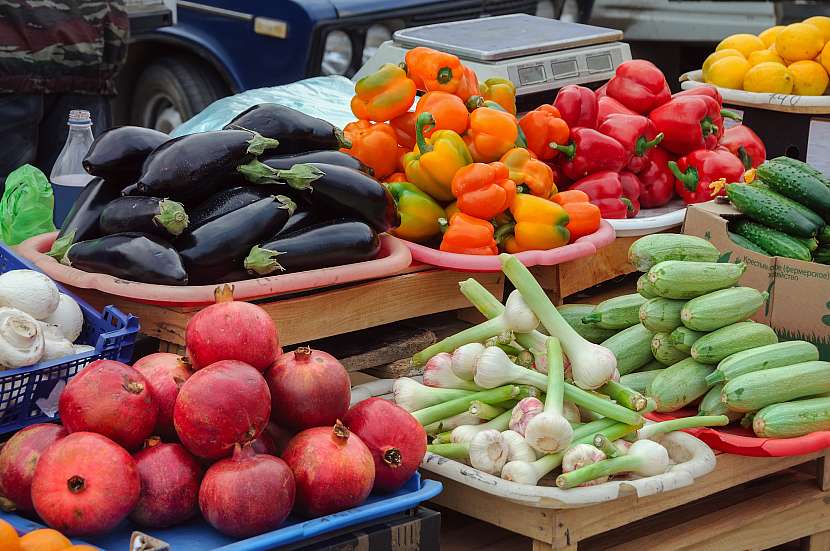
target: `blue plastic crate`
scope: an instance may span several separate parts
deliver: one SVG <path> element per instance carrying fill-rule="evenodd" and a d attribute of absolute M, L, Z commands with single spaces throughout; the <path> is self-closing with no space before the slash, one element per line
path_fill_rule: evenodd
<path fill-rule="evenodd" d="M 58 284 L 60 291 L 70 296 L 79 304 L 84 316 L 84 326 L 76 344 L 85 344 L 95 347 L 95 351 L 39 363 L 33 366 L 0 372 L 0 434 L 12 432 L 35 423 L 53 420 L 42 412 L 37 404 L 38 400 L 47 398 L 60 380 L 65 381 L 90 362 L 99 359 L 110 359 L 127 363 L 131 360 L 134 344 L 139 328 L 139 320 L 134 316 L 125 314 L 113 306 L 107 306 L 101 314 L 84 301 Z M 0 273 L 18 269 L 36 269 L 33 265 L 16 255 L 6 246 L 0 243 Z"/>

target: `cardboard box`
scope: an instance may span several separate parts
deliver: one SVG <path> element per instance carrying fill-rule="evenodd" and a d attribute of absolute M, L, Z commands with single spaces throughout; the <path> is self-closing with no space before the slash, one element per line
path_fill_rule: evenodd
<path fill-rule="evenodd" d="M 715 245 L 722 253 L 721 262 L 744 262 L 747 267 L 740 284 L 768 292 L 770 296 L 764 308 L 752 319 L 769 324 L 782 340 L 805 340 L 814 343 L 819 349 L 822 360 L 830 360 L 830 265 L 826 265 L 779 257 L 770 257 L 743 248 L 730 241 L 727 232 L 727 220 L 740 217 L 740 213 L 728 204 L 713 201 L 688 207 L 683 229 L 685 234 L 703 237 Z"/>

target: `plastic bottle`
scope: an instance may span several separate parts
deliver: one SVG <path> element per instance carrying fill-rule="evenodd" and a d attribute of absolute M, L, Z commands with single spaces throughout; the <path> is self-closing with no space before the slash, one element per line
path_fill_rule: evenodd
<path fill-rule="evenodd" d="M 82 160 L 86 155 L 93 140 L 92 123 L 89 111 L 81 110 L 71 110 L 69 116 L 68 123 L 69 129 L 67 140 L 52 169 L 50 176 L 55 199 L 54 220 L 56 227 L 61 227 L 62 223 L 72 206 L 75 200 L 86 185 L 93 177 L 85 172 L 82 165 Z"/>

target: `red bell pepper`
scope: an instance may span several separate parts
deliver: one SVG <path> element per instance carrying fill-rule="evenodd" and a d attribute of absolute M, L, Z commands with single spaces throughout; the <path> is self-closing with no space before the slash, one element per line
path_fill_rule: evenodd
<path fill-rule="evenodd" d="M 609 116 L 598 128 L 599 132 L 615 139 L 623 145 L 628 156 L 626 167 L 631 171 L 637 173 L 644 167 L 647 161 L 644 156 L 648 149 L 655 147 L 663 140 L 663 134 L 659 134 L 651 120 L 641 115 L 629 115 L 620 114 Z"/>
<path fill-rule="evenodd" d="M 632 172 L 626 170 L 621 172 L 620 173 L 620 179 L 623 190 L 623 197 L 628 199 L 631 204 L 631 208 L 627 211 L 627 217 L 630 218 L 636 217 L 640 210 L 639 198 L 641 194 L 642 184 L 637 175 Z"/>
<path fill-rule="evenodd" d="M 640 114 L 646 114 L 670 100 L 671 94 L 664 75 L 653 63 L 640 59 L 636 59 L 622 63 L 617 69 L 615 76 L 608 81 L 606 93 L 630 109 Z"/>
<path fill-rule="evenodd" d="M 673 94 L 672 98 L 688 96 L 706 96 L 710 97 L 718 102 L 718 104 L 722 106 L 723 102 L 722 96 L 716 87 L 708 85 L 703 86 L 698 86 Z"/>
<path fill-rule="evenodd" d="M 675 177 L 668 165 L 668 161 L 675 161 L 674 157 L 661 147 L 658 146 L 649 150 L 645 156 L 646 164 L 638 174 L 641 184 L 641 193 L 638 200 L 642 208 L 655 208 L 663 206 L 671 200 L 674 195 Z"/>
<path fill-rule="evenodd" d="M 664 133 L 663 147 L 680 156 L 686 155 L 696 150 L 703 149 L 714 149 L 723 133 L 723 122 L 720 105 L 713 98 L 706 96 L 681 96 L 674 99 L 654 110 L 650 116 L 658 131 Z"/>
<path fill-rule="evenodd" d="M 620 174 L 616 171 L 604 170 L 585 177 L 575 183 L 570 189 L 582 191 L 589 196 L 591 203 L 599 207 L 602 217 L 608 219 L 622 219 L 627 217 L 632 204 L 624 195 Z"/>
<path fill-rule="evenodd" d="M 608 86 L 607 82 L 593 92 L 595 93 L 598 100 L 604 97 L 607 97 L 607 86 Z"/>
<path fill-rule="evenodd" d="M 546 161 L 545 164 L 550 167 L 553 173 L 554 188 L 559 189 L 567 189 L 573 182 L 573 180 L 567 177 L 564 173 L 559 163 L 555 161 Z"/>
<path fill-rule="evenodd" d="M 745 125 L 740 125 L 725 129 L 719 145 L 725 147 L 740 159 L 746 169 L 755 168 L 766 160 L 766 150 L 763 142 L 755 132 Z"/>
<path fill-rule="evenodd" d="M 626 165 L 628 158 L 624 147 L 616 140 L 593 129 L 585 128 L 576 128 L 571 131 L 571 139 L 568 145 L 563 145 L 551 142 L 550 147 L 562 152 L 568 159 L 561 164 L 564 174 L 570 179 L 575 181 L 596 172 L 607 170 L 618 172 Z"/>
<path fill-rule="evenodd" d="M 686 204 L 698 203 L 708 201 L 719 195 L 725 195 L 725 183 L 740 182 L 744 171 L 742 162 L 726 148 L 720 148 L 713 150 L 702 149 L 694 151 L 675 162 L 671 160 L 668 164 L 676 179 L 675 188 Z"/>
<path fill-rule="evenodd" d="M 610 116 L 614 114 L 639 115 L 626 107 L 615 99 L 608 96 L 603 96 L 598 99 L 598 104 L 597 125 L 600 125 Z"/>
<path fill-rule="evenodd" d="M 583 127 L 586 128 L 596 128 L 598 106 L 597 99 L 593 91 L 586 87 L 575 85 L 567 85 L 559 90 L 553 104 L 559 111 L 563 120 L 568 124 L 569 128 Z"/>

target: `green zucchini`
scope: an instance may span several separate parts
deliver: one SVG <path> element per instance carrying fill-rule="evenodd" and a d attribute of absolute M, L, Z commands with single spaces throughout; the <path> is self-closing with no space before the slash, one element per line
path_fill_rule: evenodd
<path fill-rule="evenodd" d="M 659 372 L 647 389 L 647 394 L 656 401 L 656 412 L 668 412 L 677 410 L 691 403 L 708 392 L 709 386 L 705 381 L 705 377 L 712 372 L 714 367 L 697 362 L 691 358 L 687 358 Z"/>
<path fill-rule="evenodd" d="M 686 352 L 690 352 L 693 345 L 699 338 L 703 337 L 706 333 L 692 330 L 685 327 L 684 325 L 675 329 L 670 335 L 671 341 L 674 346 L 680 350 Z"/>
<path fill-rule="evenodd" d="M 659 297 L 648 300 L 639 308 L 639 321 L 648 329 L 655 332 L 670 332 L 682 324 L 680 315 L 683 307 L 686 302 L 682 300 L 676 300 Z"/>
<path fill-rule="evenodd" d="M 567 304 L 557 307 L 557 310 L 571 327 L 580 335 L 587 340 L 595 344 L 599 344 L 614 335 L 618 331 L 600 328 L 595 324 L 583 324 L 581 320 L 584 316 L 589 314 L 594 311 L 595 306 L 588 304 Z"/>
<path fill-rule="evenodd" d="M 675 299 L 690 299 L 722 289 L 734 286 L 738 281 L 746 269 L 746 265 L 742 263 L 688 262 L 679 261 L 664 261 L 652 267 L 649 271 L 649 280 L 661 297 Z"/>
<path fill-rule="evenodd" d="M 784 233 L 747 220 L 739 220 L 732 223 L 731 226 L 734 232 L 750 240 L 767 251 L 773 256 L 778 256 L 808 261 L 810 260 L 810 251 L 804 244 L 797 239 Z"/>
<path fill-rule="evenodd" d="M 651 341 L 654 334 L 639 323 L 618 333 L 601 343 L 603 347 L 608 348 L 615 356 L 617 360 L 617 369 L 621 376 L 630 373 L 644 366 L 653 359 L 651 351 Z"/>
<path fill-rule="evenodd" d="M 698 406 L 698 411 L 699 415 L 726 415 L 732 421 L 737 421 L 744 416 L 740 413 L 730 411 L 721 400 L 721 394 L 724 383 L 719 383 L 709 389 L 700 402 Z"/>
<path fill-rule="evenodd" d="M 797 209 L 778 199 L 783 197 L 773 191 L 731 182 L 726 187 L 727 196 L 738 211 L 755 221 L 777 230 L 796 236 L 807 237 L 814 236 L 821 222 L 817 222 L 806 217 Z"/>
<path fill-rule="evenodd" d="M 759 410 L 753 419 L 752 428 L 756 435 L 760 437 L 779 438 L 788 438 L 797 437 L 817 431 L 830 430 L 830 397 L 820 397 L 815 398 L 772 404 Z"/>
<path fill-rule="evenodd" d="M 658 370 L 665 368 L 664 364 L 655 359 L 654 359 L 636 371 L 639 372 L 644 372 Z"/>
<path fill-rule="evenodd" d="M 682 260 L 696 262 L 716 262 L 720 255 L 718 249 L 708 241 L 702 238 L 683 234 L 657 233 L 641 237 L 630 246 L 628 254 L 629 260 L 638 271 L 647 271 L 654 265 L 667 260 Z"/>
<path fill-rule="evenodd" d="M 769 256 L 771 255 L 765 250 L 751 241 L 746 238 L 742 236 L 732 232 L 728 232 L 729 239 L 735 244 L 745 249 Z"/>
<path fill-rule="evenodd" d="M 684 326 L 697 331 L 713 331 L 740 321 L 746 320 L 756 313 L 768 298 L 768 293 L 762 293 L 751 287 L 734 287 L 717 291 L 692 299 L 685 303 L 680 314 L 680 318 Z"/>
<path fill-rule="evenodd" d="M 789 157 L 781 156 L 773 159 L 770 162 L 774 164 L 781 164 L 792 167 L 804 173 L 815 177 L 830 187 L 830 180 L 822 172 L 805 162 Z"/>
<path fill-rule="evenodd" d="M 747 373 L 791 365 L 805 362 L 819 360 L 819 349 L 812 343 L 805 341 L 785 341 L 742 351 L 728 356 L 719 362 L 716 369 L 706 380 L 711 384 L 730 380 Z"/>
<path fill-rule="evenodd" d="M 730 410 L 740 412 L 759 410 L 769 405 L 824 394 L 830 392 L 830 362 L 822 361 L 811 361 L 797 364 L 744 374 L 726 383 L 722 392 L 722 400 Z"/>
<path fill-rule="evenodd" d="M 648 300 L 636 293 L 632 294 L 615 297 L 604 301 L 597 305 L 593 312 L 586 315 L 581 320 L 583 324 L 595 324 L 604 329 L 622 330 L 639 323 L 639 313 L 641 305 Z"/>
<path fill-rule="evenodd" d="M 672 344 L 669 333 L 656 333 L 651 342 L 651 350 L 654 358 L 665 366 L 670 366 L 688 357 L 690 353 L 681 351 Z"/>
<path fill-rule="evenodd" d="M 830 225 L 826 225 L 821 228 L 817 234 L 817 238 L 822 245 L 830 244 Z"/>
<path fill-rule="evenodd" d="M 691 357 L 702 363 L 709 364 L 717 364 L 726 357 L 745 350 L 776 343 L 778 339 L 774 331 L 766 325 L 749 321 L 742 321 L 727 326 L 707 334 L 699 339 L 691 346 Z"/>
<path fill-rule="evenodd" d="M 641 372 L 630 373 L 621 377 L 619 383 L 625 386 L 636 392 L 645 393 L 648 386 L 657 376 L 662 370 L 656 370 Z"/>
<path fill-rule="evenodd" d="M 756 168 L 756 175 L 769 185 L 771 189 L 787 197 L 809 206 L 824 217 L 830 215 L 830 186 L 816 176 L 788 164 L 780 163 L 765 162 Z"/>
<path fill-rule="evenodd" d="M 642 296 L 647 299 L 655 298 L 659 296 L 654 288 L 648 278 L 648 273 L 643 273 L 638 279 L 636 284 L 637 292 Z"/>

